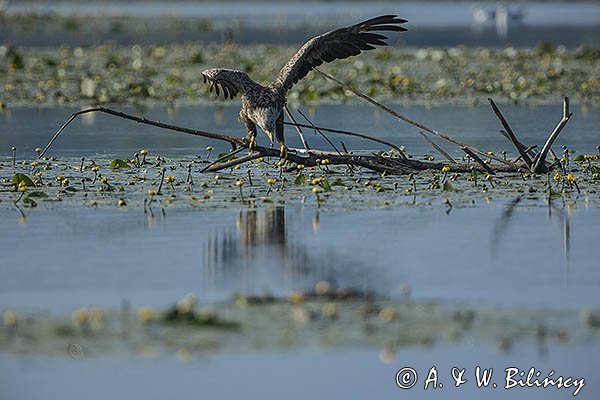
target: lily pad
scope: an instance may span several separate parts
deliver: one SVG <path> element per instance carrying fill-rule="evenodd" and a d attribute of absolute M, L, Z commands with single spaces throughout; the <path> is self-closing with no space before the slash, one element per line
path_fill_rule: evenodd
<path fill-rule="evenodd" d="M 36 207 L 37 207 L 37 202 L 31 198 L 29 197 L 25 197 L 22 202 L 24 206 L 33 208 Z"/>
<path fill-rule="evenodd" d="M 30 192 L 27 197 L 32 198 L 48 198 L 48 196 L 45 192 L 39 191 L 32 191 L 34 192 Z"/>
<path fill-rule="evenodd" d="M 130 167 L 128 163 L 125 161 L 121 159 L 115 159 L 110 162 L 109 167 L 114 169 L 123 168 L 128 168 Z"/>
<path fill-rule="evenodd" d="M 443 191 L 453 191 L 455 190 L 453 186 L 450 181 L 446 181 L 443 186 Z"/>
<path fill-rule="evenodd" d="M 297 185 L 306 185 L 307 183 L 307 179 L 305 175 L 301 173 L 297 175 L 295 181 L 293 182 Z"/>
<path fill-rule="evenodd" d="M 10 183 L 13 185 L 19 185 L 22 181 L 27 186 L 35 186 L 35 185 L 31 179 L 27 175 L 19 173 L 15 173 Z"/>

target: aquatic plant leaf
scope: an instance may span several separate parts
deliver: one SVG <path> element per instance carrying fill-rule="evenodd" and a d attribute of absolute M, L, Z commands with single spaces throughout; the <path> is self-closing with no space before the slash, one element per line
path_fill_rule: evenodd
<path fill-rule="evenodd" d="M 446 181 L 443 186 L 443 191 L 453 191 L 455 190 L 453 186 L 450 181 Z"/>
<path fill-rule="evenodd" d="M 240 324 L 234 321 L 224 320 L 220 318 L 217 314 L 208 312 L 206 313 L 197 313 L 192 310 L 185 313 L 180 312 L 175 306 L 171 309 L 166 311 L 163 317 L 163 324 L 175 324 L 180 323 L 188 325 L 192 325 L 198 327 L 205 327 L 216 328 L 226 330 L 236 330 L 240 328 Z"/>
<path fill-rule="evenodd" d="M 338 178 L 329 185 L 331 186 L 345 186 L 345 185 L 341 178 Z"/>
<path fill-rule="evenodd" d="M 307 179 L 305 175 L 301 173 L 299 174 L 298 174 L 294 182 L 297 185 L 306 185 L 307 183 Z"/>
<path fill-rule="evenodd" d="M 332 190 L 331 187 L 331 186 L 327 180 L 328 179 L 324 179 L 322 182 L 322 185 L 324 192 L 330 192 Z"/>
<path fill-rule="evenodd" d="M 129 164 L 125 161 L 121 159 L 115 159 L 110 162 L 109 167 L 114 169 L 123 168 L 129 168 Z"/>
<path fill-rule="evenodd" d="M 29 198 L 48 198 L 48 196 L 45 192 L 39 191 L 32 191 L 34 192 L 30 192 L 27 196 Z"/>
<path fill-rule="evenodd" d="M 34 200 L 28 197 L 25 197 L 22 202 L 25 207 L 30 207 L 32 208 L 37 207 L 37 202 Z"/>
<path fill-rule="evenodd" d="M 24 182 L 26 186 L 35 186 L 35 185 L 31 179 L 27 175 L 19 173 L 15 173 L 10 183 L 13 185 L 18 185 L 21 183 L 19 182 Z"/>
<path fill-rule="evenodd" d="M 550 198 L 557 198 L 562 197 L 562 193 L 560 192 L 554 191 L 550 191 L 549 194 Z"/>

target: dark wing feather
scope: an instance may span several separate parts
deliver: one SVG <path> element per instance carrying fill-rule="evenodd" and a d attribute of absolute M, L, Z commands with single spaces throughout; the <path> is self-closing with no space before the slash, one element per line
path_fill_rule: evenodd
<path fill-rule="evenodd" d="M 209 89 L 210 92 L 216 91 L 215 92 L 218 97 L 222 91 L 224 99 L 233 99 L 239 93 L 240 89 L 240 83 L 236 76 L 232 74 L 228 74 L 221 71 L 218 76 L 214 76 L 206 73 L 202 73 L 203 81 L 210 84 Z"/>
<path fill-rule="evenodd" d="M 290 60 L 281 70 L 278 77 L 272 86 L 284 94 L 296 83 L 303 78 L 313 69 L 325 62 L 330 62 L 337 59 L 342 59 L 357 55 L 363 51 L 373 49 L 377 46 L 386 46 L 386 36 L 370 32 L 377 31 L 387 31 L 402 32 L 408 30 L 399 24 L 408 22 L 394 15 L 384 15 L 367 20 L 349 27 L 338 29 L 315 37 L 308 41 Z"/>

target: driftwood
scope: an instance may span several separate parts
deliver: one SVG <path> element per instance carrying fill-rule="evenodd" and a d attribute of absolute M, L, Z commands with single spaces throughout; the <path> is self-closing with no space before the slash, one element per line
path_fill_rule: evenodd
<path fill-rule="evenodd" d="M 414 160 L 406 156 L 400 147 L 392 143 L 360 133 L 316 126 L 303 114 L 301 115 L 311 124 L 301 124 L 296 121 L 286 106 L 286 111 L 291 121 L 283 124 L 294 126 L 301 138 L 304 148 L 300 149 L 290 148 L 286 160 L 299 165 L 314 166 L 326 159 L 330 165 L 343 165 L 361 167 L 375 172 L 399 175 L 431 169 L 441 170 L 448 165 L 452 172 L 469 172 L 474 169 L 491 174 L 503 172 L 529 171 L 535 173 L 544 173 L 556 165 L 556 157 L 551 150 L 552 145 L 570 118 L 568 98 L 564 99 L 563 116 L 546 141 L 540 153 L 536 154 L 533 149 L 537 146 L 527 146 L 520 142 L 493 100 L 489 99 L 492 108 L 504 128 L 501 132 L 515 147 L 520 156 L 514 160 L 508 160 L 461 142 L 449 136 L 406 117 L 364 94 L 359 92 L 328 74 L 316 69 L 316 71 L 335 83 L 339 84 L 356 95 L 397 118 L 421 129 L 420 134 L 449 162 L 438 162 Z M 97 106 L 74 113 L 69 118 L 54 135 L 39 156 L 43 157 L 58 137 L 77 116 L 93 112 L 101 112 L 137 122 L 165 129 L 227 142 L 232 146 L 232 152 L 206 166 L 202 171 L 212 172 L 232 167 L 262 157 L 279 157 L 279 149 L 257 146 L 249 150 L 249 143 L 243 138 L 173 125 L 132 115 L 101 106 Z M 344 146 L 344 153 L 340 152 L 324 134 L 323 131 L 332 133 L 357 137 L 383 144 L 399 153 L 397 157 L 387 156 L 387 152 L 366 155 L 349 153 Z M 460 147 L 475 163 L 458 163 L 445 151 L 428 137 L 423 131 Z M 336 151 L 312 150 L 304 139 L 301 128 L 313 129 L 322 134 Z M 555 164 L 546 163 L 546 157 L 549 153 L 555 157 Z M 246 149 L 250 152 L 246 156 L 229 159 Z M 488 162 L 484 161 L 480 156 L 487 158 Z M 492 160 L 497 162 L 491 165 Z"/>

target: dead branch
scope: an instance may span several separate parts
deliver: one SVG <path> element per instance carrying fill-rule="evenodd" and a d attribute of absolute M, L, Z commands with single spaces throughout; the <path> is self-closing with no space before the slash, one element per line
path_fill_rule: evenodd
<path fill-rule="evenodd" d="M 42 158 L 62 132 L 79 116 L 87 113 L 96 112 L 100 112 L 120 117 L 126 119 L 160 128 L 184 133 L 213 139 L 226 141 L 231 144 L 233 151 L 239 147 L 248 148 L 248 143 L 243 139 L 228 135 L 204 131 L 163 123 L 157 120 L 155 121 L 118 111 L 102 106 L 98 106 L 92 108 L 86 109 L 73 113 L 70 117 L 53 136 L 47 145 L 37 158 Z M 310 125 L 296 123 L 284 122 L 285 125 L 315 129 L 345 135 L 358 137 L 385 145 L 395 149 L 401 152 L 401 149 L 395 144 L 366 135 L 354 132 L 336 129 L 327 128 Z"/>
<path fill-rule="evenodd" d="M 297 149 L 289 148 L 287 160 L 296 164 L 301 164 L 308 167 L 319 165 L 321 160 L 328 159 L 330 165 L 349 165 L 365 168 L 369 170 L 390 175 L 403 175 L 412 173 L 416 171 L 435 170 L 440 170 L 449 163 L 418 161 L 420 160 L 386 157 L 376 154 L 369 155 L 351 154 L 346 153 L 342 154 L 331 151 Z M 212 165 L 202 171 L 214 172 L 229 168 L 262 157 L 279 157 L 279 149 L 256 146 L 251 154 L 219 164 Z M 451 171 L 456 172 L 470 172 L 474 165 L 457 163 L 451 165 Z M 514 172 L 514 167 L 505 165 L 497 165 L 491 173 L 498 172 Z M 480 166 L 476 166 L 477 170 L 490 173 L 488 169 L 492 168 L 483 162 Z"/>
<path fill-rule="evenodd" d="M 398 151 L 398 152 L 402 152 L 401 148 L 395 144 L 376 138 L 363 134 L 345 130 L 334 129 L 330 128 L 316 127 L 312 125 L 305 124 L 299 123 L 285 122 L 284 120 L 284 125 L 296 126 L 304 128 L 308 128 L 312 129 L 317 128 L 323 131 L 333 133 L 349 136 L 352 136 L 361 138 L 382 144 L 384 144 Z"/>
<path fill-rule="evenodd" d="M 462 147 L 469 147 L 474 152 L 491 158 L 502 163 L 513 167 L 516 172 L 518 170 L 516 166 L 510 162 L 501 158 L 489 154 L 472 146 L 462 143 L 451 137 L 443 134 L 422 124 L 412 120 L 384 105 L 370 97 L 354 89 L 350 86 L 334 77 L 324 72 L 317 68 L 313 69 L 326 78 L 340 85 L 345 89 L 348 90 L 354 94 L 397 118 L 421 129 L 429 133 Z"/>
<path fill-rule="evenodd" d="M 218 158 L 214 161 L 209 164 L 200 171 L 200 172 L 204 172 L 208 170 L 215 165 L 221 162 L 234 156 L 238 153 L 244 150 L 244 147 L 241 147 L 228 153 Z"/>
<path fill-rule="evenodd" d="M 420 131 L 419 132 L 427 142 L 431 144 L 432 147 L 436 150 L 443 156 L 451 163 L 456 163 L 456 162 L 453 158 L 434 142 L 424 133 L 424 132 Z"/>
<path fill-rule="evenodd" d="M 236 137 L 182 127 L 163 123 L 159 121 L 153 121 L 143 117 L 139 117 L 110 109 L 102 106 L 98 106 L 73 113 L 70 117 L 53 136 L 43 151 L 39 154 L 38 158 L 43 157 L 47 151 L 52 145 L 58 137 L 74 119 L 80 115 L 93 112 L 101 112 L 137 122 L 161 128 L 213 139 L 221 140 L 229 142 L 232 146 L 233 149 L 245 146 L 245 142 L 241 139 Z"/>
<path fill-rule="evenodd" d="M 284 124 L 358 137 L 377 142 L 398 150 L 399 157 L 387 157 L 377 154 L 366 155 L 360 154 L 343 153 L 308 149 L 290 149 L 286 160 L 296 164 L 303 164 L 309 167 L 319 165 L 321 160 L 328 159 L 331 165 L 344 165 L 362 167 L 372 171 L 394 175 L 408 174 L 413 172 L 431 169 L 440 171 L 447 163 L 421 161 L 407 158 L 397 145 L 360 133 L 320 127 L 313 124 L 309 125 L 285 122 Z M 227 142 L 234 148 L 231 152 L 206 166 L 202 171 L 212 172 L 228 168 L 262 157 L 279 157 L 279 150 L 260 146 L 254 147 L 249 155 L 237 158 L 228 159 L 236 154 L 248 148 L 249 144 L 243 139 L 233 136 L 182 127 L 128 114 L 101 106 L 83 110 L 73 114 L 54 135 L 44 150 L 40 154 L 40 158 L 44 155 L 58 137 L 77 116 L 92 112 L 101 112 L 137 122 L 161 128 Z M 449 161 L 453 172 L 469 172 L 474 168 L 492 174 L 499 172 L 514 172 L 526 165 L 521 161 L 510 162 L 484 152 L 424 126 L 413 121 L 406 119 L 415 125 L 434 135 L 458 145 L 479 164 L 475 167 L 469 164 L 458 163 L 441 148 L 422 132 L 418 132 L 438 151 Z M 544 150 L 534 159 L 533 163 L 548 168 L 542 157 L 551 152 L 550 147 L 568 120 L 571 115 L 568 111 L 568 99 L 566 99 L 563 118 L 551 134 L 544 146 Z M 476 153 L 501 162 L 493 167 L 485 163 Z M 406 118 L 382 105 L 380 106 L 400 118 Z M 528 153 L 533 147 L 527 149 L 523 148 L 524 153 Z M 515 137 L 517 146 L 523 146 Z M 371 99 L 374 104 L 381 104 L 375 101 Z"/>
<path fill-rule="evenodd" d="M 530 146 L 525 149 L 525 153 L 530 154 L 534 154 L 534 158 L 535 157 L 535 153 L 532 151 L 539 146 L 535 145 L 531 145 L 533 146 Z M 515 162 L 521 161 L 522 157 L 520 154 L 515 160 Z M 506 132 L 502 130 L 501 130 L 501 132 Z"/>
<path fill-rule="evenodd" d="M 546 157 L 551 148 L 552 145 L 562 130 L 569 120 L 572 115 L 569 111 L 569 101 L 568 97 L 565 97 L 563 103 L 563 116 L 549 136 L 544 145 L 541 151 L 535 160 L 532 172 L 537 173 L 541 173 L 546 172 L 547 168 L 545 162 Z"/>
<path fill-rule="evenodd" d="M 319 133 L 328 143 L 337 153 L 341 155 L 341 153 L 337 148 L 333 142 L 319 129 L 312 122 L 302 111 L 298 109 L 299 114 L 303 117 L 305 121 L 309 123 L 315 131 Z"/>
<path fill-rule="evenodd" d="M 489 166 L 478 156 L 471 149 L 467 147 L 462 147 L 461 149 L 468 155 L 472 158 L 489 174 L 493 175 L 495 174 L 494 170 L 492 170 L 490 166 Z"/>
<path fill-rule="evenodd" d="M 528 167 L 531 168 L 532 162 L 528 155 L 524 145 L 519 141 L 506 120 L 495 103 L 492 98 L 487 98 L 494 112 L 498 118 L 505 129 L 504 133 L 515 147 Z"/>
<path fill-rule="evenodd" d="M 304 149 L 308 150 L 310 148 L 303 135 L 302 129 L 298 126 L 297 122 L 291 113 L 287 105 L 287 103 L 284 107 L 284 109 L 286 113 L 294 125 L 295 128 L 300 138 L 303 145 Z"/>
<path fill-rule="evenodd" d="M 233 166 L 261 157 L 279 157 L 279 151 L 271 148 L 257 146 L 250 155 L 222 163 L 220 161 L 238 153 L 244 149 L 248 148 L 248 143 L 240 138 L 222 134 L 187 128 L 135 116 L 101 106 L 98 106 L 73 113 L 69 118 L 53 136 L 39 157 L 43 157 L 62 132 L 80 115 L 93 112 L 101 112 L 137 122 L 165 129 L 228 142 L 232 145 L 232 152 L 206 167 L 203 171 L 216 171 Z M 408 173 L 415 169 L 424 169 L 435 168 L 435 165 L 418 165 L 419 168 L 387 162 L 383 163 L 373 156 L 366 156 L 297 149 L 291 149 L 287 159 L 297 164 L 305 164 L 309 166 L 317 165 L 317 160 L 329 159 L 331 164 L 343 164 L 360 166 L 379 172 L 386 172 L 392 174 L 399 174 Z M 301 124 L 296 124 L 299 126 L 359 137 L 381 143 L 396 149 L 401 152 L 400 148 L 396 145 L 382 140 L 358 133 Z M 304 152 L 304 156 L 298 155 Z"/>

